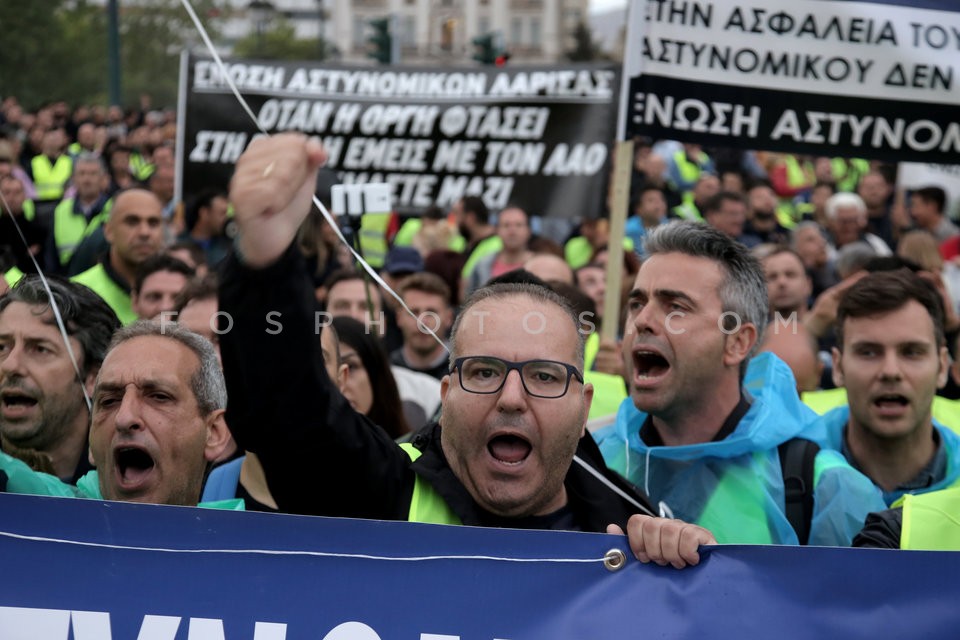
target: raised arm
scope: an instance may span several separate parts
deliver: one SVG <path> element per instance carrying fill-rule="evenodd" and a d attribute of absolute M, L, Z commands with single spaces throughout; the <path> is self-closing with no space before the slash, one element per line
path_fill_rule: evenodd
<path fill-rule="evenodd" d="M 298 227 L 308 213 L 318 168 L 325 158 L 322 148 L 298 134 L 284 134 L 254 141 L 238 162 L 230 191 L 239 230 L 238 255 L 231 255 L 222 266 L 220 292 L 221 332 L 221 349 L 228 391 L 228 422 L 240 446 L 259 455 L 272 493 L 282 511 L 320 515 L 378 518 L 404 518 L 398 506 L 409 502 L 400 496 L 412 491 L 413 475 L 405 455 L 383 431 L 352 410 L 330 381 L 324 369 L 316 323 L 314 292 L 302 260 L 293 243 Z"/>

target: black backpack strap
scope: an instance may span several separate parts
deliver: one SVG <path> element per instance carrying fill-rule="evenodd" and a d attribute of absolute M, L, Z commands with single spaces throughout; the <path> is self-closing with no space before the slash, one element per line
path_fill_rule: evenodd
<path fill-rule="evenodd" d="M 778 449 L 784 485 L 786 517 L 797 534 L 800 544 L 805 546 L 808 542 L 814 507 L 814 474 L 815 458 L 821 447 L 814 442 L 801 438 L 794 438 L 781 444 Z"/>

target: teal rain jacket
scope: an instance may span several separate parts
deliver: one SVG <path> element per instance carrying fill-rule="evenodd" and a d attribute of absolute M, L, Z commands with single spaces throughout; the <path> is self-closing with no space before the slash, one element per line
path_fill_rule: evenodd
<path fill-rule="evenodd" d="M 100 488 L 98 475 L 95 470 L 87 473 L 79 479 L 76 486 L 70 485 L 51 475 L 35 471 L 22 461 L 0 451 L 0 468 L 8 477 L 6 492 L 12 493 L 59 497 L 72 497 L 103 500 Z M 200 503 L 198 507 L 233 510 L 244 510 L 244 504 L 242 499 Z"/>
<path fill-rule="evenodd" d="M 640 440 L 639 431 L 648 415 L 636 409 L 629 397 L 621 404 L 615 424 L 593 433 L 609 467 L 624 475 L 651 497 L 652 501 L 665 503 L 674 517 L 708 528 L 720 543 L 798 544 L 798 539 L 785 514 L 783 481 L 777 446 L 793 437 L 802 437 L 816 415 L 798 399 L 793 374 L 784 362 L 768 352 L 751 359 L 744 382 L 745 394 L 752 402 L 749 410 L 731 434 L 721 441 L 693 445 L 648 447 Z M 814 509 L 809 538 L 809 545 L 849 546 L 868 513 L 886 508 L 879 491 L 870 480 L 849 465 L 837 451 L 821 450 L 816 457 L 814 469 Z"/>
<path fill-rule="evenodd" d="M 945 447 L 946 459 L 946 474 L 944 478 L 926 488 L 906 491 L 901 489 L 882 493 L 885 502 L 888 507 L 905 494 L 921 494 L 942 489 L 960 487 L 960 436 L 934 418 L 933 423 L 941 438 L 941 446 Z M 818 443 L 823 448 L 842 452 L 843 435 L 849 416 L 849 405 L 844 405 L 834 409 L 819 417 L 808 431 L 806 437 Z"/>

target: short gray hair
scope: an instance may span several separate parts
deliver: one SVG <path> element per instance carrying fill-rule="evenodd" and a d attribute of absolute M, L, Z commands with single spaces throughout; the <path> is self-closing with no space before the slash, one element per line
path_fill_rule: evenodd
<path fill-rule="evenodd" d="M 724 313 L 733 313 L 740 322 L 754 324 L 757 332 L 757 339 L 749 355 L 751 356 L 763 339 L 769 308 L 767 289 L 764 273 L 760 264 L 744 245 L 708 225 L 698 222 L 677 221 L 655 228 L 647 237 L 645 247 L 648 257 L 658 254 L 677 253 L 694 257 L 706 258 L 718 264 L 724 274 L 718 293 Z M 741 365 L 741 378 L 745 370 L 748 356 Z M 731 322 L 729 328 L 736 325 Z"/>
<path fill-rule="evenodd" d="M 841 192 L 835 194 L 828 199 L 825 204 L 825 212 L 829 220 L 835 220 L 837 216 L 837 210 L 840 208 L 854 208 L 865 218 L 867 214 L 867 209 L 863 200 L 858 194 L 847 192 Z"/>
<path fill-rule="evenodd" d="M 168 322 L 162 323 L 150 320 L 141 320 L 118 330 L 114 335 L 108 349 L 108 353 L 122 343 L 135 338 L 149 336 L 157 336 L 175 340 L 190 349 L 199 359 L 200 365 L 189 381 L 189 385 L 194 395 L 201 415 L 207 415 L 216 410 L 225 409 L 227 405 L 227 394 L 224 376 L 213 346 L 207 339 L 175 323 Z"/>
<path fill-rule="evenodd" d="M 500 300 L 522 296 L 529 298 L 535 302 L 542 304 L 552 304 L 560 308 L 569 318 L 577 336 L 576 359 L 575 366 L 584 368 L 585 336 L 580 329 L 580 322 L 570 303 L 564 298 L 552 290 L 541 285 L 530 283 L 501 283 L 484 286 L 478 289 L 466 300 L 452 327 L 449 349 L 451 366 L 455 359 L 459 356 L 457 344 L 457 339 L 462 320 L 473 307 L 482 301 L 491 300 Z"/>

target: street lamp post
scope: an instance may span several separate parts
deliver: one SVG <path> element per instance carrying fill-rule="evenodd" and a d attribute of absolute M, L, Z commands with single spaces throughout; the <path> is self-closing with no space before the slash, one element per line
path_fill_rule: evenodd
<path fill-rule="evenodd" d="M 108 74 L 109 82 L 108 87 L 109 105 L 121 105 L 121 84 L 120 80 L 121 72 L 118 9 L 119 0 L 109 0 L 107 5 L 108 23 Z"/>
<path fill-rule="evenodd" d="M 267 0 L 252 0 L 248 6 L 249 15 L 255 26 L 257 39 L 256 46 L 258 57 L 263 55 L 264 34 L 266 26 L 272 18 L 275 11 L 273 4 Z"/>

